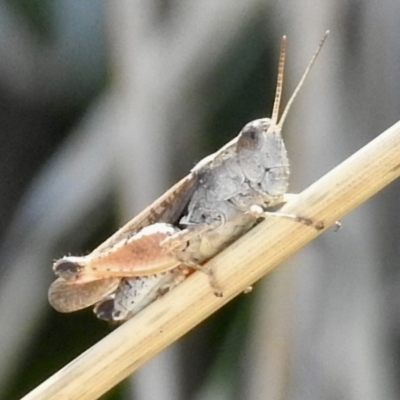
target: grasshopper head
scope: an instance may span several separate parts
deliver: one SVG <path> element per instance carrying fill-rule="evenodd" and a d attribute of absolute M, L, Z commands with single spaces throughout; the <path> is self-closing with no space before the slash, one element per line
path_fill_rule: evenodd
<path fill-rule="evenodd" d="M 289 169 L 289 162 L 279 126 L 275 125 L 270 118 L 263 118 L 248 123 L 242 130 L 239 136 L 236 149 L 238 155 L 241 168 L 251 185 L 262 192 L 267 196 L 278 197 L 286 193 L 288 187 Z"/>
<path fill-rule="evenodd" d="M 254 152 L 261 152 L 267 154 L 272 152 L 275 150 L 279 152 L 281 148 L 285 149 L 281 133 L 280 127 L 273 123 L 270 118 L 263 118 L 252 121 L 245 125 L 239 135 L 237 145 L 237 152 L 239 153 L 245 151 Z"/>
<path fill-rule="evenodd" d="M 243 171 L 245 176 L 254 190 L 262 193 L 267 203 L 276 204 L 279 199 L 286 191 L 288 186 L 289 170 L 289 163 L 284 143 L 282 139 L 281 132 L 283 125 L 292 104 L 304 82 L 316 59 L 330 31 L 327 31 L 323 37 L 316 51 L 312 57 L 305 71 L 287 104 L 280 118 L 278 118 L 283 82 L 284 69 L 286 53 L 286 36 L 282 37 L 281 51 L 279 59 L 277 84 L 273 109 L 271 119 L 267 118 L 256 120 L 249 123 L 245 126 L 239 136 L 236 150 L 238 154 L 240 166 Z"/>

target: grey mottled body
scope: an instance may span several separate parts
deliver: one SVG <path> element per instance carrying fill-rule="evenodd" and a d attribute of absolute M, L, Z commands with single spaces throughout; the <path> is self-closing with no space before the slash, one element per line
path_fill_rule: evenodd
<path fill-rule="evenodd" d="M 187 213 L 180 220 L 180 225 L 185 228 L 189 237 L 191 232 L 200 230 L 203 225 L 205 230 L 189 240 L 189 245 L 183 252 L 191 261 L 202 262 L 218 253 L 246 232 L 254 225 L 256 220 L 250 211 L 253 206 L 260 206 L 264 209 L 280 204 L 288 188 L 289 170 L 289 162 L 284 144 L 279 130 L 272 124 L 270 119 L 265 118 L 250 122 L 242 130 L 238 137 L 229 143 L 218 152 L 200 162 L 192 171 L 198 178 L 198 185 L 189 202 Z"/>
<path fill-rule="evenodd" d="M 115 293 L 108 298 L 97 304 L 94 311 L 98 318 L 111 322 L 119 322 L 128 320 L 150 304 L 159 297 L 175 287 L 185 279 L 188 271 L 183 269 L 174 269 L 166 272 L 147 276 L 143 280 L 143 277 L 126 278 L 122 279 Z"/>
<path fill-rule="evenodd" d="M 210 282 L 217 294 L 213 274 L 202 265 L 253 227 L 259 218 L 271 215 L 295 217 L 273 212 L 270 208 L 285 203 L 291 195 L 287 194 L 289 174 L 289 162 L 281 133 L 282 127 L 291 105 L 304 82 L 329 32 L 327 30 L 278 122 L 286 48 L 286 36 L 283 37 L 279 64 L 276 94 L 271 119 L 265 118 L 250 122 L 242 130 L 238 136 L 218 151 L 199 162 L 190 173 L 136 217 L 129 222 L 90 254 L 84 257 L 65 257 L 54 264 L 53 270 L 59 277 L 49 288 L 49 299 L 53 307 L 63 312 L 68 312 L 96 304 L 95 313 L 101 318 L 111 321 L 123 321 L 140 311 L 162 294 L 177 285 L 190 274 L 190 268 L 202 270 L 209 274 Z M 116 291 L 108 298 L 111 289 Z M 141 233 L 147 226 L 152 228 Z M 114 267 L 108 265 L 112 260 Z M 305 218 L 294 217 L 301 221 Z"/>
<path fill-rule="evenodd" d="M 177 224 L 183 229 L 168 239 L 164 245 L 167 251 L 169 246 L 183 245 L 183 250 L 174 249 L 173 254 L 184 263 L 192 264 L 200 264 L 217 254 L 253 227 L 256 220 L 250 209 L 255 205 L 267 209 L 281 203 L 288 187 L 289 163 L 286 150 L 279 130 L 272 124 L 270 119 L 265 118 L 249 122 L 237 137 L 217 152 L 199 162 L 192 171 L 197 183 L 183 215 Z M 175 269 L 162 275 L 148 276 L 145 280 L 137 278 L 122 279 L 114 298 L 114 308 L 111 315 L 104 318 L 119 321 L 130 318 L 153 301 L 163 292 L 170 290 L 186 278 L 185 269 Z M 99 315 L 98 306 L 94 311 Z"/>

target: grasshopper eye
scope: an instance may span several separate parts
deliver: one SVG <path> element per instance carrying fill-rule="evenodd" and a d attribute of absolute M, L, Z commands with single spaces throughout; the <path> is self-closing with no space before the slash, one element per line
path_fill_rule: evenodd
<path fill-rule="evenodd" d="M 81 271 L 82 267 L 82 266 L 75 262 L 64 260 L 60 260 L 54 264 L 53 269 L 55 274 L 65 279 L 69 277 L 75 276 Z"/>
<path fill-rule="evenodd" d="M 254 150 L 259 148 L 261 144 L 261 137 L 262 133 L 255 127 L 253 126 L 249 126 L 251 127 L 245 127 L 241 133 L 238 142 L 238 147 L 250 150 Z"/>

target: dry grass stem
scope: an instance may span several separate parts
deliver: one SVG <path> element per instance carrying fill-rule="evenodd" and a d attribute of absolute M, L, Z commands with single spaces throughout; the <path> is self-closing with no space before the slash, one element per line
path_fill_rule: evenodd
<path fill-rule="evenodd" d="M 207 277 L 198 272 L 170 293 L 151 305 L 133 319 L 117 329 L 51 377 L 26 396 L 24 400 L 53 399 L 96 399 L 129 375 L 157 353 L 176 340 L 259 279 L 289 256 L 313 239 L 325 229 L 383 188 L 400 175 L 400 121 L 301 193 L 299 199 L 286 205 L 281 211 L 312 219 L 314 226 L 309 226 L 283 218 L 270 218 L 259 225 L 211 261 L 209 265 L 215 268 L 217 279 L 224 291 L 224 298 L 216 298 L 210 289 Z"/>

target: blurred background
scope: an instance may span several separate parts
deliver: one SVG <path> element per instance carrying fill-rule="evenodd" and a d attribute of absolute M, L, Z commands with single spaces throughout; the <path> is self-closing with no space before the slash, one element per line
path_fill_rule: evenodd
<path fill-rule="evenodd" d="M 0 0 L 0 399 L 18 399 L 112 330 L 87 310 L 67 315 L 55 313 L 47 302 L 47 288 L 54 278 L 51 268 L 53 260 L 67 254 L 84 255 L 188 172 L 195 163 L 238 134 L 243 125 L 253 119 L 271 115 L 281 35 L 288 34 L 288 54 L 283 104 L 287 101 L 326 28 L 332 32 L 283 129 L 292 166 L 291 191 L 298 193 L 397 121 L 400 115 L 400 1 L 343 1 L 199 0 L 192 2 L 177 0 L 116 1 Z M 400 387 L 400 213 L 398 209 L 400 182 L 394 183 L 343 220 L 343 229 L 337 233 L 329 230 L 254 286 L 252 294 L 241 295 L 102 398 L 106 399 L 165 400 L 259 400 L 355 400 L 398 399 Z"/>

